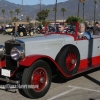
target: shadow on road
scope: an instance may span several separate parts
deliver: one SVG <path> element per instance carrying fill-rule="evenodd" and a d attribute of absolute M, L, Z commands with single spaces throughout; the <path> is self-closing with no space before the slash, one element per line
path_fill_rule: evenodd
<path fill-rule="evenodd" d="M 55 76 L 52 80 L 53 83 L 58 83 L 58 84 L 62 83 L 66 83 L 68 81 L 72 81 L 70 80 L 76 79 L 83 76 L 88 79 L 97 84 L 98 85 L 100 85 L 100 81 L 97 80 L 87 75 L 89 74 L 100 70 L 100 68 L 95 68 L 97 69 L 93 69 L 89 71 L 81 73 L 81 74 L 76 75 L 69 79 L 58 77 L 60 76 Z"/>

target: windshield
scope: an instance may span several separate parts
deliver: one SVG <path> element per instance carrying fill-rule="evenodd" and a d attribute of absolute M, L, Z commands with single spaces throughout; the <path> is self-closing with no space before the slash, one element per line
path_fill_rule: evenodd
<path fill-rule="evenodd" d="M 60 34 L 58 33 L 69 34 L 73 34 L 71 35 L 75 34 L 76 30 L 76 23 L 69 23 L 71 24 L 65 23 L 55 23 L 57 24 L 53 23 L 49 23 L 47 27 L 46 35 L 47 34 L 58 34 L 56 33 Z"/>

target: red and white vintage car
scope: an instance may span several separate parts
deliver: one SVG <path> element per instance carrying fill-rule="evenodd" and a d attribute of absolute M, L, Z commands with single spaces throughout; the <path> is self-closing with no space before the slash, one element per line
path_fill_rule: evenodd
<path fill-rule="evenodd" d="M 100 36 L 94 36 L 96 35 L 91 36 L 91 39 L 84 38 L 78 38 L 77 34 L 78 34 L 79 23 L 70 23 L 70 25 L 65 24 L 66 26 L 66 32 L 62 33 L 56 30 L 55 32 L 55 27 L 57 30 L 58 25 L 50 26 L 52 24 L 48 23 L 47 23 L 45 28 L 45 32 L 44 36 L 35 37 L 18 39 L 7 40 L 4 44 L 4 46 L 0 44 L 0 73 L 1 71 L 0 79 L 1 81 L 5 81 L 8 83 L 18 84 L 25 85 L 31 85 L 35 87 L 30 89 L 28 88 L 23 88 L 24 93 L 29 97 L 32 98 L 39 98 L 45 95 L 48 91 L 50 87 L 52 79 L 52 74 L 56 74 L 63 77 L 58 77 L 61 78 L 65 78 L 67 79 L 79 73 L 95 68 L 100 66 Z M 49 26 L 50 27 L 52 28 L 50 30 Z"/>

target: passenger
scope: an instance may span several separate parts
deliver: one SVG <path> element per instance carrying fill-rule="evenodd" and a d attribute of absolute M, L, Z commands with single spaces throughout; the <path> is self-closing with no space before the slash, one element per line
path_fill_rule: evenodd
<path fill-rule="evenodd" d="M 86 28 L 85 29 L 85 24 L 84 23 L 80 23 L 79 30 L 81 32 L 78 32 L 78 37 L 80 38 L 87 37 L 85 38 L 90 39 L 91 37 L 90 33 L 85 30 Z"/>
<path fill-rule="evenodd" d="M 58 25 L 59 31 L 61 33 L 66 33 L 66 31 L 63 23 L 60 23 L 59 27 Z"/>
<path fill-rule="evenodd" d="M 94 35 L 100 35 L 100 27 L 98 22 L 96 22 L 94 28 Z"/>

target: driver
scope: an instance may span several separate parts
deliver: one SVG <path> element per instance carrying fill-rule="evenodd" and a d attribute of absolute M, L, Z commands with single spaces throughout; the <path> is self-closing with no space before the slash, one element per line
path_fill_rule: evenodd
<path fill-rule="evenodd" d="M 66 33 L 66 31 L 63 23 L 60 23 L 58 27 L 59 28 L 59 32 L 62 33 Z"/>
<path fill-rule="evenodd" d="M 89 32 L 85 31 L 86 27 L 85 29 L 85 24 L 84 23 L 80 23 L 79 30 L 81 32 L 78 32 L 78 37 L 80 38 L 87 37 L 85 38 L 90 39 L 91 37 Z"/>

